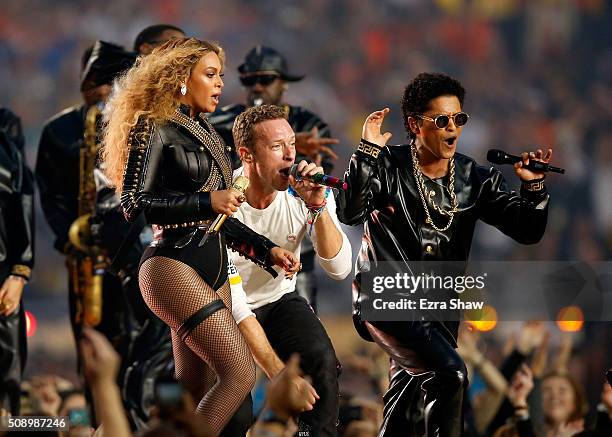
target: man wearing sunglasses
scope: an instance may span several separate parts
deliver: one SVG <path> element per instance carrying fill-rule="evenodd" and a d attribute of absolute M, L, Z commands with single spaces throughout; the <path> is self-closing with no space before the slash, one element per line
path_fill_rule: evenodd
<path fill-rule="evenodd" d="M 248 52 L 243 63 L 239 66 L 240 80 L 246 91 L 246 104 L 235 104 L 226 106 L 213 113 L 209 119 L 217 131 L 231 148 L 233 160 L 236 168 L 242 165 L 235 150 L 232 135 L 232 129 L 235 118 L 249 107 L 267 104 L 281 106 L 287 114 L 288 120 L 296 135 L 296 150 L 300 159 L 307 159 L 311 161 L 318 161 L 328 175 L 333 169 L 333 160 L 338 158 L 329 145 L 338 143 L 338 139 L 333 139 L 328 125 L 319 116 L 304 108 L 282 103 L 283 96 L 290 82 L 301 81 L 305 76 L 289 73 L 286 59 L 279 52 L 272 48 L 258 45 Z"/>
<path fill-rule="evenodd" d="M 232 160 L 234 168 L 238 168 L 242 165 L 234 145 L 232 130 L 236 117 L 250 107 L 265 105 L 274 105 L 283 107 L 290 126 L 296 134 L 296 162 L 306 160 L 321 166 L 326 174 L 332 174 L 333 162 L 337 157 L 330 145 L 339 143 L 337 139 L 332 138 L 328 125 L 317 115 L 302 107 L 282 103 L 283 96 L 290 82 L 301 81 L 305 76 L 292 74 L 288 71 L 287 60 L 276 50 L 259 44 L 248 52 L 243 63 L 239 66 L 240 80 L 246 91 L 246 104 L 234 104 L 219 109 L 210 116 L 209 120 L 231 150 Z M 302 246 L 301 259 L 304 268 L 298 277 L 296 289 L 300 295 L 307 299 L 315 311 L 317 290 L 314 273 L 315 260 L 314 249 L 308 240 Z"/>
<path fill-rule="evenodd" d="M 371 113 L 364 122 L 361 143 L 353 155 L 345 177 L 349 188 L 337 194 L 337 212 L 340 222 L 352 225 L 365 224 L 364 238 L 353 288 L 355 327 L 364 339 L 375 342 L 391 356 L 391 386 L 385 397 L 385 414 L 381 435 L 436 436 L 457 437 L 462 434 L 463 421 L 462 402 L 467 381 L 465 364 L 456 352 L 460 313 L 447 312 L 407 311 L 375 314 L 376 321 L 367 321 L 363 311 L 370 313 L 375 298 L 382 296 L 371 294 L 372 284 L 362 282 L 390 266 L 388 271 L 405 272 L 418 276 L 421 261 L 456 261 L 460 266 L 452 265 L 453 271 L 463 274 L 470 250 L 476 221 L 481 219 L 522 244 L 535 244 L 540 240 L 546 227 L 549 196 L 543 183 L 544 174 L 523 168 L 531 159 L 550 162 L 552 150 L 523 153 L 523 161 L 515 165 L 515 171 L 522 183 L 520 194 L 508 190 L 502 174 L 496 169 L 479 165 L 472 159 L 457 152 L 459 138 L 470 117 L 462 110 L 465 92 L 458 80 L 442 74 L 421 73 L 405 88 L 402 104 L 403 119 L 410 140 L 409 144 L 387 147 L 391 132 L 382 133 L 381 127 L 389 108 Z M 430 264 L 423 270 L 429 274 L 434 267 Z"/>

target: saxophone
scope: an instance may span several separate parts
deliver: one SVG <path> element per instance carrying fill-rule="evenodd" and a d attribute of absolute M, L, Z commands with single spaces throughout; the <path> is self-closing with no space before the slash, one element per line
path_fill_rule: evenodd
<path fill-rule="evenodd" d="M 79 174 L 78 218 L 71 225 L 68 236 L 70 241 L 75 248 L 69 256 L 67 262 L 73 291 L 76 295 L 76 324 L 94 327 L 100 323 L 102 316 L 102 285 L 104 272 L 108 264 L 106 255 L 103 249 L 94 242 L 91 224 L 91 219 L 95 210 L 97 191 L 94 174 L 99 149 L 97 124 L 101 113 L 99 105 L 93 105 L 88 109 L 85 120 L 84 140 L 80 149 Z"/>

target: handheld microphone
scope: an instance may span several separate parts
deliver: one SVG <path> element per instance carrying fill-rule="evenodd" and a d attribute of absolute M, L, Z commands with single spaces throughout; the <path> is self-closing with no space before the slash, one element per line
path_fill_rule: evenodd
<path fill-rule="evenodd" d="M 310 176 L 302 176 L 298 174 L 298 164 L 293 164 L 288 171 L 288 175 L 292 176 L 297 180 L 303 179 L 311 182 L 329 187 L 336 188 L 340 190 L 347 190 L 347 183 L 344 181 L 338 178 L 320 173 Z"/>
<path fill-rule="evenodd" d="M 225 221 L 229 216 L 226 214 L 219 214 L 215 220 L 211 224 L 199 244 L 199 247 L 203 246 L 209 238 L 217 234 L 220 228 Z M 241 194 L 244 194 L 249 184 L 249 180 L 247 176 L 239 175 L 233 183 L 231 189 Z"/>
<path fill-rule="evenodd" d="M 487 153 L 487 160 L 492 163 L 501 165 L 504 164 L 513 164 L 522 161 L 521 156 L 512 155 L 497 149 L 490 149 Z M 529 165 L 523 165 L 523 168 L 538 172 L 553 172 L 563 174 L 565 173 L 565 169 L 552 166 L 548 164 L 530 159 Z"/>

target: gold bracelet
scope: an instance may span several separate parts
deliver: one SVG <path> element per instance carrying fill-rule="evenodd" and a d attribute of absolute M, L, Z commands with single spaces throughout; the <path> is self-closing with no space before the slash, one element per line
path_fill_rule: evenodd
<path fill-rule="evenodd" d="M 10 274 L 13 275 L 22 277 L 27 280 L 30 278 L 31 274 L 31 268 L 27 266 L 18 264 L 13 266 L 12 267 Z"/>
<path fill-rule="evenodd" d="M 359 151 L 376 159 L 382 149 L 381 147 L 367 143 L 363 140 L 362 140 L 359 145 L 357 149 L 357 151 Z"/>
<path fill-rule="evenodd" d="M 533 192 L 537 192 L 543 190 L 545 186 L 544 183 L 544 178 L 532 181 L 523 182 L 522 186 L 528 191 Z"/>

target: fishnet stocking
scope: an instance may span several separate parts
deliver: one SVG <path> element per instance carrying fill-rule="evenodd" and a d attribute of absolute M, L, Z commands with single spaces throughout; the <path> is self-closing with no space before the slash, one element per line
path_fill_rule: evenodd
<path fill-rule="evenodd" d="M 231 293 L 228 281 L 215 292 L 196 271 L 182 262 L 167 257 L 155 256 L 146 260 L 141 266 L 139 274 L 139 281 L 144 300 L 154 313 L 169 325 L 171 329 L 177 379 L 201 399 L 196 411 L 202 415 L 215 433 L 219 434 L 252 388 L 255 381 L 255 365 L 248 347 L 233 318 L 230 309 L 225 308 L 214 313 L 197 326 L 187 337 L 184 342 L 175 334 L 183 322 L 202 307 L 221 297 L 228 308 L 231 308 Z M 212 383 L 214 375 L 207 368 L 207 364 L 213 370 L 217 378 L 216 383 Z"/>

